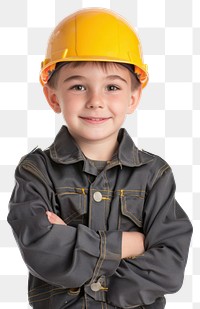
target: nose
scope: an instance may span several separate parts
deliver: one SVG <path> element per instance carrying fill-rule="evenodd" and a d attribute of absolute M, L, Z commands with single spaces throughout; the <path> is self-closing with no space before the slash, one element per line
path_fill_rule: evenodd
<path fill-rule="evenodd" d="M 103 108 L 104 106 L 103 98 L 100 92 L 94 91 L 90 91 L 90 93 L 88 95 L 86 104 L 86 108 L 95 109 L 99 108 Z"/>

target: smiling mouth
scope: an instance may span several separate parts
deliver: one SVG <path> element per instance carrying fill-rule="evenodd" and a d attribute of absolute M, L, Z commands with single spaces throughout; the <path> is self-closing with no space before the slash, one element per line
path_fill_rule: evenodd
<path fill-rule="evenodd" d="M 79 117 L 82 119 L 87 122 L 92 123 L 102 123 L 110 119 L 110 117 L 104 117 L 106 118 L 102 117 Z"/>

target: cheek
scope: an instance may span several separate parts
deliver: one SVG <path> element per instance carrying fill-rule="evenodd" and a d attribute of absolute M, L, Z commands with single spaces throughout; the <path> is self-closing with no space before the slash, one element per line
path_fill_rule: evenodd
<path fill-rule="evenodd" d="M 67 114 L 74 113 L 75 109 L 75 104 L 73 104 L 73 101 L 68 99 L 69 98 L 65 98 L 61 100 L 60 103 L 61 108 L 62 112 Z"/>
<path fill-rule="evenodd" d="M 112 109 L 114 113 L 120 116 L 120 114 L 123 118 L 124 114 L 126 114 L 129 110 L 129 104 L 128 99 L 126 100 L 125 101 L 123 97 L 120 101 L 119 99 L 118 101 L 113 103 L 112 105 Z"/>
<path fill-rule="evenodd" d="M 68 124 L 75 123 L 78 119 L 79 114 L 80 114 L 79 110 L 75 104 L 70 104 L 69 102 L 65 102 L 65 105 L 62 106 L 62 114 L 64 118 Z"/>

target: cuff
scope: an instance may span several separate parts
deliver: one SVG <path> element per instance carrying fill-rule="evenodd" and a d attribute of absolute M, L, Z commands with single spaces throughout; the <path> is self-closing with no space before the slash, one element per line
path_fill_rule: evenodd
<path fill-rule="evenodd" d="M 100 255 L 95 268 L 92 280 L 94 283 L 101 276 L 110 276 L 115 272 L 118 267 L 121 260 L 122 235 L 122 231 L 99 231 L 100 239 Z"/>
<path fill-rule="evenodd" d="M 99 231 L 100 239 L 100 255 L 95 267 L 93 275 L 91 281 L 86 284 L 84 288 L 86 293 L 96 300 L 99 301 L 106 301 L 106 293 L 108 289 L 106 277 L 113 275 L 119 265 L 121 261 L 121 255 L 122 231 Z"/>

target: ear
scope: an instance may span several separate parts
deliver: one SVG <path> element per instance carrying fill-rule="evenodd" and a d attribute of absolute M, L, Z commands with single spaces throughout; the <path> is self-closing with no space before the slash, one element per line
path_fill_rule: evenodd
<path fill-rule="evenodd" d="M 59 101 L 56 94 L 56 90 L 48 86 L 44 86 L 43 89 L 44 94 L 48 103 L 52 109 L 53 109 L 55 113 L 61 113 L 61 109 L 60 106 Z"/>
<path fill-rule="evenodd" d="M 140 85 L 138 88 L 132 91 L 130 101 L 130 105 L 129 103 L 127 114 L 131 114 L 135 111 L 139 104 L 142 92 L 142 88 Z"/>

